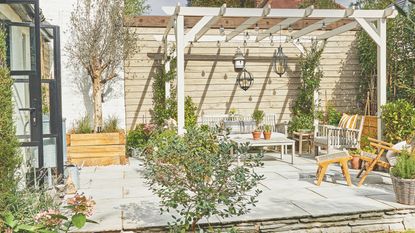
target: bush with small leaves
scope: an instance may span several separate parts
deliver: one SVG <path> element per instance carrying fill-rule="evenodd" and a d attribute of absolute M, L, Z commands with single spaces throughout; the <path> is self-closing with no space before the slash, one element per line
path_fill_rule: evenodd
<path fill-rule="evenodd" d="M 208 218 L 214 215 L 224 218 L 226 217 L 242 215 L 250 211 L 249 205 L 255 206 L 256 199 L 261 192 L 256 186 L 265 178 L 255 172 L 255 167 L 261 166 L 262 154 L 253 155 L 247 153 L 247 146 L 238 147 L 226 138 L 218 141 L 217 136 L 210 131 L 195 127 L 189 128 L 186 134 L 182 136 L 177 135 L 174 131 L 168 131 L 151 139 L 144 161 L 145 167 L 145 177 L 151 189 L 161 200 L 161 213 L 173 211 L 172 216 L 176 221 L 169 223 L 174 232 L 196 231 L 198 221 L 204 218 Z M 231 149 L 241 156 L 242 164 L 235 164 L 235 156 L 231 155 Z"/>

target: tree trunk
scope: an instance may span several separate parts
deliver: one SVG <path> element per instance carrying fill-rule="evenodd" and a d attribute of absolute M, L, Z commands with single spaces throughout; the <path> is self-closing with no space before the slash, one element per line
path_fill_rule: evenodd
<path fill-rule="evenodd" d="M 94 108 L 94 130 L 96 133 L 101 132 L 103 123 L 102 110 L 102 85 L 100 81 L 100 77 L 95 77 L 93 80 L 93 96 L 94 104 L 93 102 Z"/>

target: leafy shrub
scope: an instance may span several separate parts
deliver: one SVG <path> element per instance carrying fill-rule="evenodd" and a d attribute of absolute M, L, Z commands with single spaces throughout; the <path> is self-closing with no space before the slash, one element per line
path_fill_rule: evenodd
<path fill-rule="evenodd" d="M 415 177 L 415 154 L 412 154 L 405 150 L 403 150 L 399 155 L 397 159 L 397 163 L 396 163 L 395 167 L 393 167 L 391 171 L 394 176 L 397 177 L 404 179 L 414 179 Z"/>
<path fill-rule="evenodd" d="M 76 134 L 84 134 L 93 133 L 93 127 L 91 123 L 91 120 L 89 116 L 85 116 L 75 121 L 74 128 L 73 126 L 72 132 Z"/>
<path fill-rule="evenodd" d="M 83 195 L 76 194 L 75 196 L 67 200 L 67 205 L 62 209 L 66 209 L 69 211 L 62 212 L 57 208 L 51 208 L 40 211 L 34 215 L 27 216 L 34 220 L 32 223 L 25 223 L 16 218 L 13 213 L 9 212 L 0 217 L 3 224 L 4 232 L 14 232 L 18 233 L 39 232 L 45 233 L 60 232 L 69 232 L 73 227 L 80 229 L 84 227 L 87 222 L 97 223 L 86 218 L 91 216 L 95 203 L 91 198 L 88 198 Z"/>
<path fill-rule="evenodd" d="M 391 142 L 396 143 L 400 141 L 407 140 L 415 130 L 415 107 L 407 101 L 403 99 L 390 102 L 382 106 L 382 119 L 385 125 L 384 134 L 386 140 Z"/>
<path fill-rule="evenodd" d="M 248 205 L 255 205 L 257 196 L 262 192 L 258 190 L 254 190 L 263 177 L 257 174 L 253 168 L 261 165 L 262 154 L 248 156 L 246 147 L 237 148 L 234 144 L 225 139 L 219 142 L 214 134 L 209 131 L 197 128 L 189 128 L 186 134 L 182 136 L 177 135 L 174 131 L 166 131 L 150 140 L 144 162 L 145 166 L 145 177 L 151 189 L 161 200 L 161 212 L 170 212 L 174 210 L 180 217 L 173 213 L 175 221 L 169 224 L 174 232 L 184 232 L 188 230 L 195 232 L 198 221 L 203 218 L 208 218 L 212 216 L 226 217 L 245 214 L 249 211 Z M 234 166 L 235 157 L 230 154 L 232 148 L 244 157 L 242 165 Z"/>
<path fill-rule="evenodd" d="M 312 115 L 306 114 L 298 114 L 300 115 L 293 116 L 293 117 L 289 123 L 288 127 L 288 131 L 291 133 L 295 131 L 298 131 L 302 129 L 308 130 L 312 130 L 314 127 L 314 119 Z"/>
<path fill-rule="evenodd" d="M 115 116 L 110 116 L 109 118 L 105 120 L 102 132 L 105 133 L 112 133 L 119 132 L 120 130 L 119 123 L 119 119 Z"/>
<path fill-rule="evenodd" d="M 128 132 L 127 139 L 127 147 L 129 152 L 131 152 L 133 148 L 134 149 L 143 149 L 147 146 L 148 141 L 154 132 L 156 126 L 153 124 L 139 124 L 135 129 Z"/>
<path fill-rule="evenodd" d="M 12 91 L 13 81 L 10 76 L 6 60 L 6 47 L 5 34 L 4 30 L 0 28 L 0 110 L 1 108 L 0 115 L 0 214 L 3 214 L 8 209 L 10 198 L 14 198 L 16 194 L 18 181 L 16 178 L 16 174 L 21 162 L 21 156 L 19 152 L 19 143 L 15 133 L 16 132 L 13 120 L 13 114 Z"/>
<path fill-rule="evenodd" d="M 259 127 L 259 126 L 262 122 L 264 118 L 265 114 L 264 111 L 257 109 L 255 109 L 251 116 L 254 121 L 256 122 L 256 126 Z"/>
<path fill-rule="evenodd" d="M 338 111 L 332 106 L 328 106 L 327 109 L 327 123 L 330 125 L 338 125 L 341 119 L 342 115 L 342 113 Z"/>

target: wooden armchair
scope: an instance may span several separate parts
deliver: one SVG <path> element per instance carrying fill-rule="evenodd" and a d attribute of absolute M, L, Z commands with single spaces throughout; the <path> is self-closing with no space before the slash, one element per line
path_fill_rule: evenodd
<path fill-rule="evenodd" d="M 364 120 L 364 116 L 355 115 L 351 116 L 344 114 L 338 126 L 323 125 L 319 125 L 316 129 L 314 139 L 315 153 L 317 157 L 319 155 L 319 151 L 322 147 L 327 148 L 327 154 L 333 153 L 333 150 L 351 149 L 356 148 L 360 148 L 360 142 L 363 126 Z"/>
<path fill-rule="evenodd" d="M 369 141 L 371 146 L 377 149 L 377 154 L 364 151 L 361 152 L 360 157 L 360 158 L 363 162 L 361 170 L 358 174 L 357 177 L 358 179 L 364 171 L 364 173 L 360 180 L 358 184 L 358 187 L 362 185 L 369 174 L 374 168 L 376 164 L 377 165 L 386 169 L 390 169 L 391 165 L 388 161 L 384 161 L 380 160 L 385 151 L 391 151 L 396 153 L 400 153 L 401 151 L 391 147 L 395 146 L 394 145 L 390 143 L 382 141 L 372 138 L 368 138 Z M 368 164 L 367 168 L 364 163 L 368 163 Z"/>

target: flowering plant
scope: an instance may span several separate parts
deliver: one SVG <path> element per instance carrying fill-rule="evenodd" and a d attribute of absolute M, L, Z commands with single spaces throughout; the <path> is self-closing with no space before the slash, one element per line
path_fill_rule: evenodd
<path fill-rule="evenodd" d="M 22 224 L 15 220 L 14 216 L 10 213 L 9 213 L 2 217 L 1 221 L 5 226 L 5 232 L 12 233 L 19 233 L 28 232 L 32 233 L 36 232 L 45 233 L 54 233 L 69 232 L 72 227 L 75 227 L 79 229 L 83 228 L 87 222 L 96 223 L 96 222 L 86 218 L 92 216 L 95 204 L 93 199 L 82 194 L 77 194 L 66 201 L 67 205 L 63 208 L 70 210 L 65 213 L 63 213 L 59 210 L 50 209 L 39 213 L 34 216 L 34 225 Z"/>

